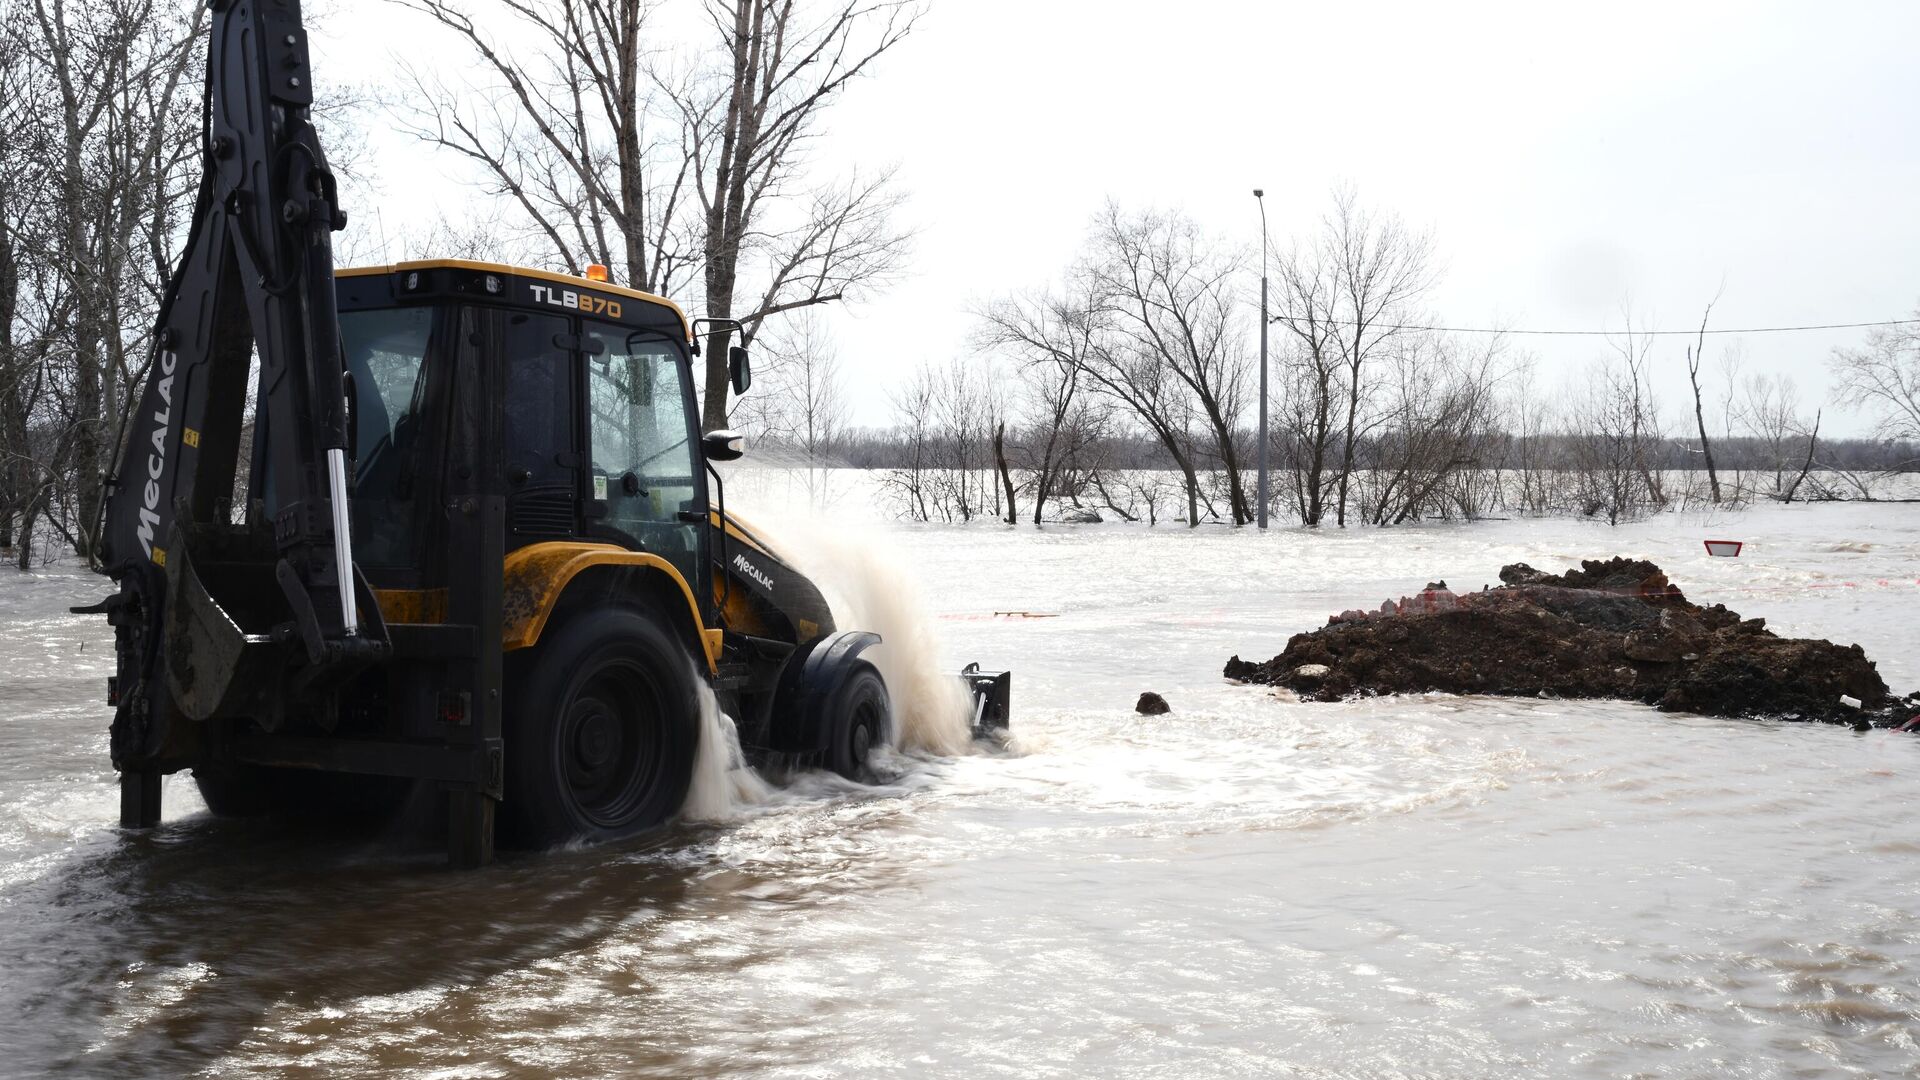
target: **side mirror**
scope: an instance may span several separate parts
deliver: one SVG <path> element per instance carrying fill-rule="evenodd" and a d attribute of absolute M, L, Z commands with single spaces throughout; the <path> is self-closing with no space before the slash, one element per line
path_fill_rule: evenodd
<path fill-rule="evenodd" d="M 707 460 L 719 462 L 736 460 L 743 456 L 745 449 L 745 437 L 740 432 L 724 429 L 719 429 L 704 434 L 701 441 L 703 453 Z"/>
<path fill-rule="evenodd" d="M 732 346 L 729 350 L 729 374 L 735 395 L 743 394 L 750 388 L 752 379 L 749 352 L 744 346 Z"/>

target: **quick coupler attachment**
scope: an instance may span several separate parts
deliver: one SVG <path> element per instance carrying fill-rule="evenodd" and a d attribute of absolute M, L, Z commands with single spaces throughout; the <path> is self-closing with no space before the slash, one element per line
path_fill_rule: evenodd
<path fill-rule="evenodd" d="M 982 737 L 996 730 L 1007 730 L 1010 725 L 1010 671 L 990 672 L 982 671 L 978 663 L 971 663 L 961 672 L 960 677 L 968 688 L 972 703 L 971 714 L 972 735 Z"/>

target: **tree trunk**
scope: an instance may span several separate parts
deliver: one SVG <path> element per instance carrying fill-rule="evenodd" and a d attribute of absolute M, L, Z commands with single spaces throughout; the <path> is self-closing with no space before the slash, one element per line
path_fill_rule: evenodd
<path fill-rule="evenodd" d="M 1009 524 L 1016 524 L 1018 519 L 1015 497 L 1015 488 L 1011 479 L 1007 461 L 1004 451 L 1004 433 L 1005 423 L 1002 421 L 997 424 L 992 445 L 1001 485 L 1005 498 L 1005 513 L 1004 520 Z"/>
<path fill-rule="evenodd" d="M 1704 461 L 1709 475 L 1711 500 L 1716 505 L 1721 502 L 1721 491 L 1707 430 L 1705 426 L 1700 389 L 1696 372 L 1690 368 L 1690 376 L 1694 396 L 1696 417 Z"/>
<path fill-rule="evenodd" d="M 1183 458 L 1176 458 L 1182 472 L 1186 490 L 1189 509 L 1188 522 L 1189 528 L 1197 528 L 1199 515 L 1198 510 L 1199 501 L 1197 477 L 1194 468 Z"/>
<path fill-rule="evenodd" d="M 1209 397 L 1204 403 L 1228 480 L 1230 511 L 1235 527 L 1252 522 L 1253 517 L 1246 500 L 1231 423 L 1219 410 L 1218 403 Z"/>
<path fill-rule="evenodd" d="M 1808 474 L 1814 461 L 1821 415 L 1818 411 L 1808 439 L 1807 451 L 1803 465 L 1797 477 L 1785 492 L 1784 502 L 1791 503 L 1797 490 Z"/>
<path fill-rule="evenodd" d="M 1338 482 L 1336 514 L 1337 526 L 1345 528 L 1349 482 L 1353 468 L 1356 438 L 1357 410 L 1359 391 L 1359 370 L 1356 364 L 1352 373 L 1341 461 L 1341 470 Z"/>
<path fill-rule="evenodd" d="M 1331 387 L 1322 367 L 1315 405 L 1315 415 L 1313 421 L 1311 450 L 1305 484 L 1307 498 L 1303 513 L 1303 524 L 1316 529 L 1321 525 L 1325 514 L 1325 476 L 1327 442 L 1330 435 L 1331 405 Z"/>
<path fill-rule="evenodd" d="M 17 547 L 16 566 L 18 570 L 25 571 L 31 569 L 33 550 L 34 529 L 39 512 L 47 500 L 48 489 L 43 488 L 27 501 L 20 514 L 20 528 Z"/>
<path fill-rule="evenodd" d="M 703 391 L 702 431 L 709 432 L 727 427 L 728 417 L 729 372 L 726 358 L 733 336 L 731 330 L 720 330 L 707 337 L 701 344 L 706 361 Z M 731 306 L 729 296 L 724 307 L 716 307 L 711 298 L 714 294 L 710 291 L 709 310 L 725 310 Z"/>

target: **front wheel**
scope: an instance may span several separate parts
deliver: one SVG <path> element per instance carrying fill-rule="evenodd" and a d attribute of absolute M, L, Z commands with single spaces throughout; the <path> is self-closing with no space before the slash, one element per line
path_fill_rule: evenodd
<path fill-rule="evenodd" d="M 823 761 L 828 769 L 850 779 L 863 779 L 868 775 L 871 752 L 887 741 L 891 728 L 890 698 L 883 679 L 871 664 L 860 659 L 835 694 L 827 715 L 827 746 Z"/>
<path fill-rule="evenodd" d="M 696 678 L 688 652 L 659 621 L 631 610 L 584 611 L 540 643 L 510 696 L 513 708 L 505 718 L 505 797 L 500 809 L 505 837 L 524 846 L 544 846 L 578 839 L 603 840 L 632 835 L 667 822 L 680 808 L 687 794 L 698 737 Z"/>

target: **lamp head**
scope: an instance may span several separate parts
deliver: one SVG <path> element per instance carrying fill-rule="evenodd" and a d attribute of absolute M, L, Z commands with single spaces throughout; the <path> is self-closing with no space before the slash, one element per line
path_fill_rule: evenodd
<path fill-rule="evenodd" d="M 1263 189 L 1256 188 L 1252 191 L 1256 198 L 1263 198 L 1264 194 Z"/>

